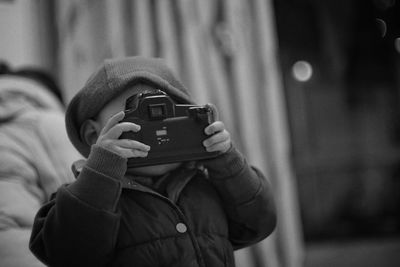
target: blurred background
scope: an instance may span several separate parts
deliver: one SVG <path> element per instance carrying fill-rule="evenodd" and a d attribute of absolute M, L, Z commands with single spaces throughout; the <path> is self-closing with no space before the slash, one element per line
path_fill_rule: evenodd
<path fill-rule="evenodd" d="M 89 76 L 105 58 L 138 55 L 163 57 L 181 78 L 199 103 L 215 102 L 236 144 L 252 163 L 263 170 L 270 178 L 274 187 L 279 215 L 279 226 L 273 235 L 256 246 L 236 252 L 238 267 L 357 266 L 400 266 L 400 7 L 400 1 L 394 0 L 105 0 L 0 0 L 0 58 L 16 67 L 29 65 L 44 68 L 56 77 L 62 86 L 65 99 L 69 100 L 83 85 Z"/>

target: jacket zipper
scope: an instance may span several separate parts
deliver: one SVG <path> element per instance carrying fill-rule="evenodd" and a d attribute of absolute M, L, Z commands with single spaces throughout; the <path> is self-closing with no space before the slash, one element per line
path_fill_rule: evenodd
<path fill-rule="evenodd" d="M 127 189 L 135 190 L 141 192 L 150 194 L 160 199 L 165 202 L 166 202 L 172 207 L 181 223 L 183 223 L 186 225 L 187 229 L 186 233 L 188 234 L 192 242 L 196 255 L 199 266 L 204 267 L 206 267 L 200 248 L 200 247 L 194 234 L 191 230 L 187 221 L 186 217 L 177 205 L 168 198 L 149 188 L 143 186 L 135 182 L 130 182 Z"/>

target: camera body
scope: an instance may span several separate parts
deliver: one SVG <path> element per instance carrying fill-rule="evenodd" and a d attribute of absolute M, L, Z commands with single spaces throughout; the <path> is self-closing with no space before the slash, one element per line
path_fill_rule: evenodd
<path fill-rule="evenodd" d="M 202 143 L 208 137 L 204 132 L 204 128 L 216 120 L 216 110 L 215 106 L 208 104 L 203 106 L 187 104 L 175 104 L 173 100 L 164 92 L 159 90 L 140 93 L 127 99 L 125 110 L 125 118 L 120 122 L 132 122 L 141 126 L 140 132 L 124 132 L 119 139 L 132 139 L 143 143 L 151 147 L 147 157 L 143 158 L 132 158 L 128 160 L 128 167 L 136 167 L 202 159 L 212 158 L 218 155 L 220 152 L 207 152 Z"/>

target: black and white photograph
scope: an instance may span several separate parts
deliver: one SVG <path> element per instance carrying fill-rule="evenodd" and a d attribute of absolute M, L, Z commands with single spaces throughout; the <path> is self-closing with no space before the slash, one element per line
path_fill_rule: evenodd
<path fill-rule="evenodd" d="M 0 0 L 0 267 L 368 267 L 400 267 L 400 0 Z"/>

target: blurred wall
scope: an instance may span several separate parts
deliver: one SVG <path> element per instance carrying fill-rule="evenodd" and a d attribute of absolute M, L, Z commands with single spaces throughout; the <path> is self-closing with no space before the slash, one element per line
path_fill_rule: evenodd
<path fill-rule="evenodd" d="M 55 74 L 54 71 L 55 58 L 53 53 L 55 48 L 54 39 L 54 35 L 50 21 L 52 14 L 49 10 L 50 6 L 49 1 L 43 0 L 34 1 L 26 0 L 6 0 L 0 2 L 0 31 L 1 35 L 0 50 L 0 59 L 4 59 L 13 66 L 26 65 L 37 65 L 51 71 Z"/>
<path fill-rule="evenodd" d="M 275 7 L 280 48 L 280 57 L 284 78 L 288 104 L 294 164 L 299 192 L 303 225 L 306 241 L 399 236 L 400 232 L 400 199 L 399 195 L 400 185 L 399 167 L 400 163 L 400 82 L 400 50 L 397 44 L 400 40 L 400 2 L 381 0 L 357 0 L 301 1 L 275 0 Z M 303 79 L 306 75 L 312 69 L 311 75 L 307 79 Z"/>

